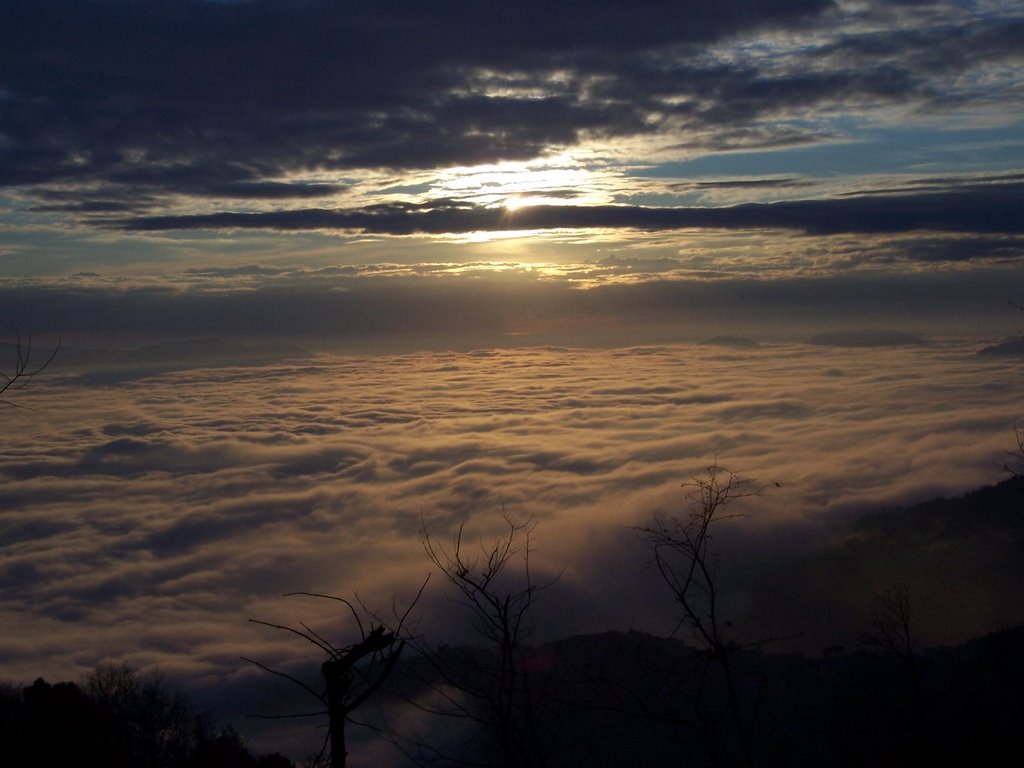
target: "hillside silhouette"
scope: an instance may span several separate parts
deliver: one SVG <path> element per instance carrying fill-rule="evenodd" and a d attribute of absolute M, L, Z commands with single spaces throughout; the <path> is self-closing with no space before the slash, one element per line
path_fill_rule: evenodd
<path fill-rule="evenodd" d="M 735 657 L 744 716 L 749 732 L 755 766 L 947 766 L 1016 764 L 1022 756 L 1018 736 L 1024 724 L 1024 701 L 1016 694 L 1024 685 L 1024 628 L 1023 624 L 952 647 L 923 650 L 914 660 L 921 674 L 916 683 L 905 660 L 877 649 L 833 650 L 818 658 L 750 649 L 738 651 Z M 743 764 L 726 710 L 726 693 L 720 673 L 710 667 L 702 653 L 683 641 L 632 631 L 573 637 L 531 648 L 531 658 L 544 661 L 529 672 L 542 725 L 543 760 L 530 763 L 556 767 L 646 765 L 734 766 Z M 421 733 L 415 754 L 438 765 L 487 764 L 488 745 L 475 734 L 471 723 L 455 720 Z M 411 659 L 395 675 L 406 682 L 393 692 L 404 702 L 428 695 L 433 680 L 423 660 Z M 466 649 L 477 665 L 486 666 L 486 655 Z"/>
<path fill-rule="evenodd" d="M 766 588 L 792 588 L 794 614 L 807 621 L 818 600 L 852 600 L 855 579 L 880 564 L 895 559 L 931 575 L 931 561 L 944 562 L 952 577 L 935 585 L 946 592 L 946 605 L 928 609 L 914 588 L 880 594 L 906 596 L 906 645 L 888 634 L 884 599 L 861 618 L 859 639 L 821 645 L 816 653 L 785 651 L 785 644 L 743 637 L 739 627 L 728 644 L 732 681 L 727 684 L 716 648 L 698 646 L 681 632 L 670 638 L 637 631 L 606 631 L 539 644 L 435 646 L 417 637 L 354 725 L 370 724 L 350 742 L 355 766 L 379 735 L 386 745 L 372 747 L 374 765 L 605 767 L 629 765 L 670 766 L 916 766 L 1011 765 L 1024 759 L 1019 738 L 1024 718 L 1024 623 L 944 646 L 929 641 L 929 610 L 956 616 L 976 595 L 949 586 L 967 569 L 978 578 L 983 559 L 1012 585 L 1022 569 L 1005 571 L 1003 558 L 1024 547 L 1024 478 L 1016 477 L 960 496 L 870 513 L 844 522 L 822 545 L 788 565 L 788 572 L 766 582 Z M 144 675 L 125 667 L 104 666 L 83 681 L 0 686 L 0 763 L 17 768 L 51 766 L 285 768 L 292 762 L 279 754 L 253 755 L 234 729 L 211 727 L 212 719 L 152 674 Z M 516 733 L 529 735 L 529 750 L 498 748 L 491 715 L 483 711 L 498 669 L 517 676 L 519 689 L 504 723 Z M 896 574 L 884 568 L 860 585 L 860 599 Z M 302 756 L 315 754 L 324 736 L 315 723 L 308 725 L 309 747 Z M 750 755 L 738 748 L 737 722 L 742 724 Z M 813 577 L 811 588 L 799 594 L 793 584 Z"/>

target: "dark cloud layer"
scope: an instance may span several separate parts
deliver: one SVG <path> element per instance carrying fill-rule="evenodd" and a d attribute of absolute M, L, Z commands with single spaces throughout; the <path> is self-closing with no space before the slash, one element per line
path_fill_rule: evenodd
<path fill-rule="evenodd" d="M 417 204 L 383 205 L 361 210 L 308 209 L 266 213 L 221 213 L 204 215 L 144 217 L 122 221 L 121 228 L 133 230 L 220 229 L 339 230 L 378 234 L 447 234 L 486 231 L 571 228 L 663 230 L 702 228 L 725 229 L 794 229 L 816 235 L 847 233 L 894 233 L 920 230 L 989 233 L 1024 233 L 1024 183 L 1009 183 L 939 192 L 739 205 L 727 208 L 657 208 L 630 206 L 535 206 L 516 209 L 512 215 L 506 210 L 452 203 L 441 207 Z"/>
<path fill-rule="evenodd" d="M 106 2 L 6 3 L 1 19 L 0 66 L 7 109 L 0 127 L 7 143 L 2 181 L 12 185 L 91 178 L 146 186 L 169 181 L 209 192 L 209 184 L 242 183 L 300 168 L 417 167 L 536 156 L 550 143 L 573 143 L 579 131 L 636 132 L 643 128 L 643 106 L 583 96 L 588 78 L 631 69 L 625 65 L 666 47 L 710 42 L 740 31 L 805 19 L 830 7 L 827 0 L 627 3 L 615 0 L 594 3 L 356 2 L 142 3 Z M 568 71 L 568 83 L 545 98 L 491 97 L 472 92 L 481 71 L 495 72 L 528 86 L 561 69 Z M 158 167 L 139 174 L 140 163 Z"/>
<path fill-rule="evenodd" d="M 829 114 L 914 104 L 921 112 L 1014 98 L 1000 78 L 986 78 L 979 68 L 1011 66 L 1020 58 L 1021 18 L 963 11 L 947 3 L 874 3 L 857 13 L 828 0 L 702 0 L 695 2 L 516 2 L 271 2 L 219 3 L 200 0 L 148 3 L 119 0 L 10 1 L 0 12 L 0 187 L 20 188 L 34 199 L 36 213 L 94 217 L 132 210 L 127 228 L 148 230 L 204 227 L 327 228 L 382 232 L 452 232 L 499 228 L 494 211 L 381 209 L 342 211 L 294 210 L 250 216 L 238 207 L 328 196 L 349 189 L 347 175 L 371 169 L 429 169 L 510 160 L 531 160 L 593 140 L 649 138 L 666 146 L 711 150 L 783 146 L 837 138 Z M 736 209 L 720 212 L 654 212 L 613 208 L 521 212 L 538 226 L 593 226 L 600 219 L 615 227 L 779 226 L 821 231 L 896 231 L 915 225 L 934 229 L 938 215 L 921 222 L 909 199 L 883 221 L 878 210 L 784 207 Z M 220 201 L 211 214 L 165 215 L 183 197 Z M 1004 228 L 1004 214 L 958 216 L 950 227 Z M 732 54 L 720 46 L 753 41 L 760 34 L 765 55 Z M 772 48 L 771 33 L 803 35 L 807 45 Z M 925 201 L 949 212 L 964 202 L 950 198 Z"/>

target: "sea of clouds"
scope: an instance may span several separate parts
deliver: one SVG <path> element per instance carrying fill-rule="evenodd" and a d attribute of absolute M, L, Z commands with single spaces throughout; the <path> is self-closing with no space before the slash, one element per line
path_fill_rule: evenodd
<path fill-rule="evenodd" d="M 340 641 L 348 629 L 336 604 L 280 596 L 296 589 L 359 598 L 379 611 L 407 605 L 431 569 L 420 539 L 423 531 L 446 543 L 461 524 L 472 547 L 501 531 L 501 510 L 518 520 L 533 519 L 532 564 L 536 578 L 558 577 L 535 635 L 538 640 L 579 632 L 634 628 L 666 632 L 675 626 L 669 599 L 658 586 L 635 526 L 649 522 L 652 513 L 685 513 L 685 482 L 715 460 L 766 487 L 761 497 L 742 500 L 742 535 L 734 541 L 736 562 L 786 557 L 853 514 L 996 483 L 1021 410 L 1019 360 L 976 357 L 977 345 L 952 341 L 916 346 L 861 348 L 784 344 L 748 348 L 700 345 L 594 349 L 535 348 L 378 356 L 319 356 L 291 364 L 195 369 L 111 382 L 68 375 L 36 379 L 19 408 L 4 409 L 0 474 L 1 680 L 75 679 L 104 660 L 154 666 L 209 687 L 259 684 L 258 671 L 239 661 L 244 654 L 284 668 L 316 650 L 290 635 L 250 624 L 248 618 L 295 624 L 304 619 Z M 441 640 L 460 636 L 458 616 L 435 577 L 418 608 L 418 628 Z"/>

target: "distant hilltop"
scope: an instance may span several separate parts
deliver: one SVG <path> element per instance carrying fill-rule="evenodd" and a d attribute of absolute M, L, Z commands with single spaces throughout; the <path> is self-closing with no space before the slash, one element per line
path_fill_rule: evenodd
<path fill-rule="evenodd" d="M 271 364 L 286 360 L 307 359 L 314 354 L 298 346 L 283 342 L 272 342 L 249 345 L 216 338 L 198 338 L 188 340 L 153 343 L 132 349 L 88 348 L 63 347 L 53 367 L 58 370 L 79 372 L 79 378 L 94 381 L 115 381 L 179 370 L 233 366 L 255 366 Z"/>
<path fill-rule="evenodd" d="M 926 341 L 922 336 L 905 331 L 885 329 L 861 329 L 856 330 L 827 332 L 815 335 L 808 339 L 808 343 L 814 345 L 848 347 L 877 347 L 926 345 Z"/>
<path fill-rule="evenodd" d="M 701 341 L 700 344 L 707 346 L 720 346 L 741 349 L 749 349 L 760 348 L 761 345 L 756 341 L 747 337 L 742 336 L 720 335 Z"/>
<path fill-rule="evenodd" d="M 988 346 L 978 351 L 978 355 L 993 356 L 1024 356 L 1024 338 L 1016 337 L 994 345 Z"/>
<path fill-rule="evenodd" d="M 251 346 L 215 338 L 202 338 L 182 341 L 166 342 L 147 345 L 132 351 L 117 353 L 116 357 L 118 362 L 140 363 L 176 363 L 223 362 L 228 363 L 266 361 L 275 361 L 283 358 L 310 357 L 309 352 L 297 346 L 281 342 L 264 343 Z"/>

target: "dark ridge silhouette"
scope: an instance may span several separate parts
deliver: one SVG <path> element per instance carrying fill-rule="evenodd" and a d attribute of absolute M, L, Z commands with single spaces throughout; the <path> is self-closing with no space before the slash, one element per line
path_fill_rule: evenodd
<path fill-rule="evenodd" d="M 302 348 L 281 342 L 270 342 L 252 346 L 215 338 L 203 338 L 174 342 L 167 342 L 149 345 L 124 354 L 122 359 L 128 362 L 181 362 L 194 363 L 210 361 L 223 361 L 227 362 L 244 361 L 249 362 L 268 361 L 296 357 L 307 357 L 311 354 Z"/>
<path fill-rule="evenodd" d="M 285 359 L 310 357 L 311 353 L 301 347 L 283 342 L 272 342 L 250 345 L 213 338 L 199 338 L 186 340 L 156 343 L 126 350 L 73 348 L 66 350 L 60 361 L 66 366 L 151 364 L 183 366 L 272 362 Z"/>
<path fill-rule="evenodd" d="M 1023 624 L 954 647 L 924 650 L 914 657 L 921 676 L 916 686 L 901 658 L 877 650 L 836 648 L 824 658 L 747 649 L 735 650 L 736 687 L 750 726 L 751 760 L 755 766 L 936 766 L 999 765 L 1006 756 L 1018 754 L 1017 734 L 1024 725 L 1024 700 L 1014 694 L 1024 682 L 1024 628 Z M 567 638 L 530 649 L 530 678 L 536 708 L 557 719 L 558 727 L 549 733 L 545 765 L 557 768 L 679 765 L 726 768 L 745 764 L 729 723 L 727 686 L 720 670 L 705 663 L 703 652 L 680 640 L 635 632 L 607 632 Z M 410 700 L 427 689 L 430 665 L 412 657 L 396 673 L 405 683 L 400 695 Z M 480 669 L 487 667 L 487 656 L 481 649 L 462 649 Z M 463 754 L 442 766 L 474 761 L 476 754 Z M 443 734 L 451 742 L 461 738 L 457 728 Z"/>
<path fill-rule="evenodd" d="M 423 764 L 562 768 L 683 765 L 705 768 L 780 766 L 805 767 L 1017 765 L 1024 713 L 1024 624 L 1011 620 L 1006 628 L 945 646 L 920 641 L 918 608 L 970 600 L 955 553 L 969 552 L 989 569 L 1009 567 L 1024 546 L 1024 477 L 1015 477 L 965 494 L 872 513 L 843 522 L 819 550 L 794 567 L 788 584 L 765 578 L 765 589 L 783 590 L 799 616 L 824 622 L 822 605 L 804 599 L 793 585 L 814 582 L 832 607 L 854 599 L 851 577 L 863 594 L 871 579 L 889 580 L 891 564 L 908 563 L 920 580 L 937 582 L 945 602 L 932 597 L 918 604 L 917 586 L 889 585 L 876 596 L 876 607 L 897 609 L 901 634 L 894 639 L 878 611 L 862 619 L 860 639 L 844 645 L 829 638 L 818 656 L 786 651 L 773 643 L 703 642 L 630 631 L 581 635 L 536 645 L 521 643 L 499 623 L 498 644 L 439 648 L 423 653 L 420 639 L 408 637 L 411 653 L 394 656 L 394 665 L 359 718 Z M 17 768 L 71 765 L 95 768 L 288 768 L 292 762 L 278 754 L 255 757 L 231 728 L 216 731 L 186 699 L 166 689 L 158 675 L 141 676 L 127 667 L 100 667 L 84 684 L 36 682 L 28 687 L 0 686 L 0 764 Z M 493 701 L 469 693 L 491 691 L 496 670 L 529 694 L 507 698 L 497 720 L 486 709 Z M 406 640 L 400 628 L 391 636 L 380 625 L 343 650 L 377 649 L 376 641 Z M 361 656 L 339 672 L 341 683 L 365 684 L 372 669 Z M 455 550 L 454 559 L 439 560 L 459 580 L 477 573 Z M 499 749 L 502 731 L 529 736 L 523 748 Z M 496 591 L 493 605 L 502 611 L 513 602 Z M 386 761 L 373 752 L 380 766 L 404 765 L 405 756 Z M 1020 577 L 1024 570 L 1019 561 L 1003 579 Z M 736 740 L 738 721 L 743 722 L 744 742 Z M 1008 601 L 1022 593 L 1010 589 Z"/>
<path fill-rule="evenodd" d="M 751 588 L 751 622 L 770 627 L 773 635 L 793 637 L 793 646 L 808 652 L 837 643 L 848 643 L 867 622 L 871 595 L 899 584 L 908 588 L 914 604 L 915 622 L 924 640 L 931 643 L 957 643 L 1001 625 L 1024 621 L 1024 606 L 1018 596 L 1024 592 L 1024 516 L 1024 478 L 1015 477 L 951 498 L 937 498 L 900 508 L 886 508 L 834 521 L 804 552 L 759 573 Z"/>
<path fill-rule="evenodd" d="M 873 648 L 833 648 L 820 658 L 741 647 L 734 652 L 737 692 L 749 718 L 752 761 L 755 766 L 947 766 L 1016 764 L 1024 718 L 1024 625 L 1017 625 L 950 647 L 925 649 L 913 655 L 919 678 L 911 678 L 905 659 Z M 677 765 L 726 768 L 743 764 L 728 724 L 725 681 L 715 665 L 707 665 L 704 653 L 681 640 L 639 632 L 610 632 L 572 637 L 524 649 L 534 706 L 558 727 L 544 731 L 545 764 L 551 768 L 619 768 L 624 765 Z M 232 728 L 213 731 L 202 716 L 167 718 L 168 709 L 151 708 L 152 699 L 127 697 L 127 708 L 71 681 L 51 684 L 40 679 L 24 688 L 0 684 L 0 759 L 11 768 L 74 766 L 114 768 L 288 768 L 294 764 L 281 754 L 253 755 Z M 407 708 L 438 683 L 436 667 L 422 656 L 411 656 L 398 664 L 391 679 L 389 704 L 366 716 L 382 728 L 399 708 Z M 467 750 L 460 721 L 432 722 L 425 735 L 439 752 L 453 748 L 443 760 L 435 753 L 431 765 L 496 765 Z M 451 657 L 468 659 L 465 675 L 488 674 L 489 650 L 478 648 L 450 648 Z M 386 765 L 405 764 L 398 756 Z"/>
<path fill-rule="evenodd" d="M 747 337 L 727 335 L 720 335 L 701 341 L 700 344 L 706 346 L 719 346 L 740 349 L 753 349 L 760 348 L 761 345 L 756 341 Z"/>
<path fill-rule="evenodd" d="M 1024 338 L 1012 338 L 997 344 L 985 347 L 978 351 L 977 355 L 988 356 L 1013 357 L 1024 357 Z"/>
<path fill-rule="evenodd" d="M 68 348 L 63 350 L 55 369 L 60 372 L 71 373 L 82 383 L 96 383 L 115 382 L 168 372 L 198 368 L 240 367 L 269 365 L 281 362 L 308 359 L 314 354 L 301 347 L 285 342 L 272 342 L 250 345 L 213 338 L 204 338 L 183 341 L 165 342 L 147 345 L 133 349 L 119 350 L 104 348 Z"/>
<path fill-rule="evenodd" d="M 927 343 L 924 338 L 916 334 L 899 330 L 877 329 L 863 329 L 859 330 L 836 331 L 817 334 L 808 339 L 808 343 L 814 345 L 846 347 L 879 347 L 923 345 Z"/>
<path fill-rule="evenodd" d="M 903 538 L 909 536 L 921 543 L 945 535 L 956 535 L 994 528 L 1005 528 L 1024 533 L 1024 478 L 1013 477 L 993 485 L 985 486 L 952 498 L 937 498 L 914 504 L 902 509 L 888 509 L 870 513 L 859 520 L 853 529 L 861 537 L 889 537 L 898 533 Z"/>

